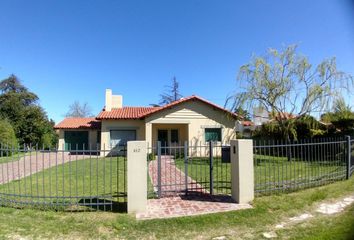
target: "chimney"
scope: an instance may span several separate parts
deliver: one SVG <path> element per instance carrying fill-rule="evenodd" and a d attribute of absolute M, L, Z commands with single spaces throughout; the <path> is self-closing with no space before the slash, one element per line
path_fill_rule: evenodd
<path fill-rule="evenodd" d="M 114 108 L 122 108 L 123 106 L 123 99 L 122 95 L 112 95 L 112 90 L 110 89 L 106 89 L 105 102 L 105 111 L 111 111 L 113 107 Z"/>
<path fill-rule="evenodd" d="M 110 89 L 106 89 L 105 98 L 105 111 L 111 111 L 112 107 L 112 90 Z"/>
<path fill-rule="evenodd" d="M 123 102 L 122 104 L 123 98 L 122 100 L 122 95 L 112 95 L 112 108 L 122 108 Z"/>

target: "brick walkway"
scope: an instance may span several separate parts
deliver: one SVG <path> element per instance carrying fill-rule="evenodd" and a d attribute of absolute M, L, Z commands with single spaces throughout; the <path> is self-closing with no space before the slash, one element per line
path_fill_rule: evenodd
<path fill-rule="evenodd" d="M 176 167 L 175 162 L 172 156 L 161 156 L 161 186 L 162 196 L 176 196 L 180 194 L 185 192 L 185 176 L 184 172 L 180 170 Z M 158 160 L 154 160 L 149 163 L 149 172 L 150 178 L 154 187 L 154 191 L 157 192 L 158 180 Z M 196 181 L 189 177 L 187 177 L 188 185 L 188 190 L 191 191 L 202 192 L 206 193 L 208 191 L 204 187 L 197 183 Z"/>
<path fill-rule="evenodd" d="M 152 199 L 148 200 L 147 211 L 143 213 L 137 213 L 135 217 L 139 220 L 157 219 L 199 215 L 206 214 L 239 210 L 252 208 L 252 206 L 248 204 L 239 204 L 232 202 L 231 197 L 219 196 L 211 196 L 207 194 L 199 194 L 201 195 L 187 196 L 181 196 L 164 198 L 156 199 Z"/>
<path fill-rule="evenodd" d="M 211 196 L 204 187 L 191 178 L 187 176 L 188 186 L 188 192 L 197 192 L 194 194 L 184 195 L 185 191 L 185 176 L 184 172 L 177 168 L 174 160 L 172 156 L 161 156 L 161 182 L 162 198 L 158 199 L 152 199 L 148 200 L 147 211 L 143 213 L 137 213 L 135 218 L 142 220 L 168 218 L 199 215 L 204 214 L 230 211 L 251 208 L 251 205 L 247 204 L 237 204 L 232 201 L 231 197 L 227 196 Z M 158 167 L 158 160 L 154 160 L 149 163 L 149 173 L 155 192 L 157 191 L 158 179 L 157 171 Z"/>

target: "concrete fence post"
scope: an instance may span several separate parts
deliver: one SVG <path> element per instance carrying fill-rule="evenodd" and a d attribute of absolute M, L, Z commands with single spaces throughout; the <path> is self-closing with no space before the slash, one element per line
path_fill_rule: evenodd
<path fill-rule="evenodd" d="M 231 140 L 231 150 L 230 148 L 231 156 L 231 189 L 232 199 L 238 203 L 248 203 L 254 199 L 254 171 L 253 148 L 253 141 L 241 139 L 242 140 Z"/>
<path fill-rule="evenodd" d="M 127 207 L 128 213 L 146 212 L 147 203 L 147 141 L 129 141 L 127 147 Z"/>

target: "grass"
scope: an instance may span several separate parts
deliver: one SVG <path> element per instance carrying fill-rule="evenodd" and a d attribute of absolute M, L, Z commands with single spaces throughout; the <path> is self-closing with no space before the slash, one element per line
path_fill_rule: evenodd
<path fill-rule="evenodd" d="M 264 155 L 254 155 L 255 167 L 254 178 L 256 191 L 260 194 L 267 194 L 275 192 L 286 192 L 292 190 L 296 190 L 321 185 L 345 178 L 346 167 L 341 160 L 336 161 L 316 162 L 292 160 L 288 161 L 286 157 L 272 157 Z M 214 158 L 213 164 L 214 192 L 229 194 L 231 193 L 231 187 L 230 182 L 231 180 L 230 171 L 231 163 L 222 163 L 221 158 Z M 209 158 L 191 158 L 188 162 L 188 175 L 209 190 L 210 184 L 209 178 L 210 172 Z M 176 159 L 176 166 L 183 171 L 185 171 L 184 159 Z"/>
<path fill-rule="evenodd" d="M 256 198 L 253 203 L 254 208 L 245 210 L 216 214 L 160 220 L 136 221 L 132 215 L 101 212 L 68 213 L 64 212 L 44 211 L 26 209 L 0 208 L 0 238 L 13 239 L 25 238 L 34 239 L 40 238 L 91 239 L 211 239 L 218 236 L 224 236 L 228 239 L 262 239 L 262 233 L 270 230 L 276 224 L 289 218 L 305 212 L 313 211 L 320 202 L 331 200 L 354 194 L 354 176 L 350 180 L 338 182 L 317 188 L 309 189 L 288 194 L 275 195 Z M 345 212 L 331 216 L 316 215 L 313 219 L 308 222 L 277 231 L 279 239 L 353 239 L 354 207 L 347 207 Z"/>
<path fill-rule="evenodd" d="M 278 232 L 279 237 L 282 239 L 292 239 L 315 240 L 328 240 L 337 239 L 350 240 L 354 239 L 354 205 L 350 205 L 344 212 L 333 217 L 323 216 L 318 216 L 313 220 L 298 225 L 290 229 L 283 230 Z M 290 238 L 286 237 L 290 235 Z"/>
<path fill-rule="evenodd" d="M 16 204 L 14 201 L 29 202 L 33 199 L 35 204 L 42 207 L 44 203 L 49 207 L 57 208 L 66 203 L 70 208 L 72 204 L 84 205 L 82 203 L 92 205 L 92 202 L 107 203 L 111 201 L 118 202 L 126 202 L 126 183 L 125 179 L 126 165 L 125 159 L 121 157 L 108 157 L 102 158 L 93 156 L 92 158 L 68 162 L 42 171 L 29 176 L 0 186 L 0 192 L 7 194 L 18 194 L 24 196 L 20 198 L 16 196 L 12 197 L 8 195 L 6 204 Z M 61 159 L 58 159 L 58 165 Z"/>

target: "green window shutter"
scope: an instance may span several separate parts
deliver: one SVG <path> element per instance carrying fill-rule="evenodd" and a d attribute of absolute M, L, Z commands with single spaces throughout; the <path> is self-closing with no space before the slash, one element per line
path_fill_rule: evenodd
<path fill-rule="evenodd" d="M 205 128 L 205 140 L 206 142 L 213 141 L 221 141 L 221 128 Z"/>

